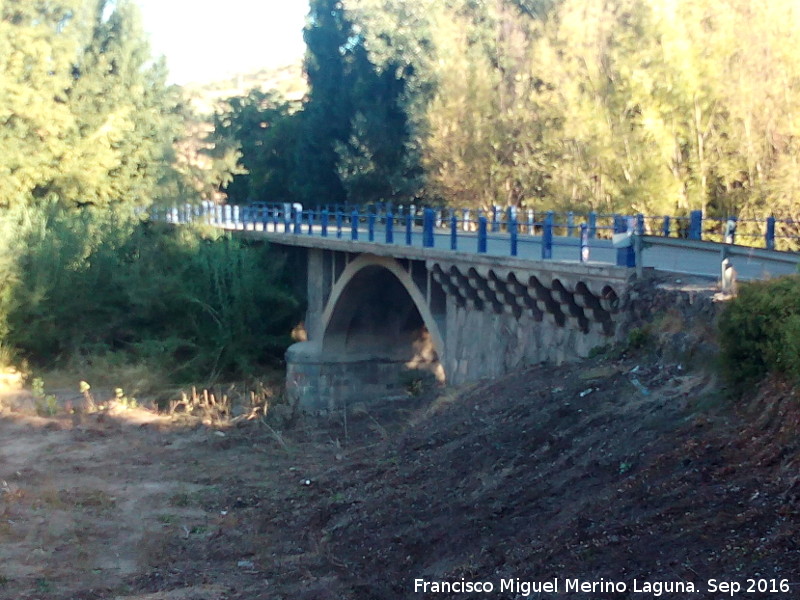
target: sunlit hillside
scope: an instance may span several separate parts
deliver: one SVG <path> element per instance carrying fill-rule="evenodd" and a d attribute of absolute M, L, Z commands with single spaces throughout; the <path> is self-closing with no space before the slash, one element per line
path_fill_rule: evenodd
<path fill-rule="evenodd" d="M 265 68 L 257 71 L 239 74 L 234 77 L 212 82 L 182 86 L 182 93 L 190 108 L 184 126 L 184 136 L 175 143 L 176 165 L 192 190 L 190 200 L 200 198 L 223 201 L 228 195 L 220 188 L 216 179 L 211 173 L 217 167 L 224 165 L 222 169 L 230 168 L 239 172 L 243 167 L 241 161 L 232 154 L 228 154 L 228 159 L 212 158 L 214 143 L 210 140 L 214 130 L 214 114 L 228 110 L 227 100 L 246 97 L 253 90 L 272 94 L 297 104 L 306 94 L 307 86 L 303 71 L 302 61 L 276 68 Z M 209 182 L 214 182 L 209 188 Z"/>
<path fill-rule="evenodd" d="M 185 97 L 189 100 L 194 111 L 201 115 L 211 115 L 221 102 L 231 97 L 245 96 L 250 90 L 257 89 L 264 92 L 273 91 L 288 100 L 301 100 L 306 93 L 307 87 L 303 72 L 302 61 L 275 68 L 266 68 L 253 72 L 241 73 L 229 78 L 204 84 L 189 84 L 183 87 Z"/>

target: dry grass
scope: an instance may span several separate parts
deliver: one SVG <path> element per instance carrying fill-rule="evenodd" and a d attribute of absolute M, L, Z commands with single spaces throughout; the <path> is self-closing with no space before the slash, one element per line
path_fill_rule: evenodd
<path fill-rule="evenodd" d="M 232 385 L 214 390 L 206 389 L 199 391 L 196 387 L 192 387 L 190 392 L 180 391 L 180 398 L 170 401 L 167 410 L 169 415 L 175 417 L 183 415 L 200 418 L 203 423 L 211 425 L 235 424 L 244 420 L 250 421 L 278 415 L 285 416 L 288 405 L 283 395 L 276 391 L 276 386 L 270 386 L 257 381 L 254 385 Z"/>

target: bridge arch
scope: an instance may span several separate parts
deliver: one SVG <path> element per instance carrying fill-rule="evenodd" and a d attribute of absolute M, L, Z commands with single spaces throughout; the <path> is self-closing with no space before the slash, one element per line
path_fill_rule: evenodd
<path fill-rule="evenodd" d="M 357 257 L 346 266 L 334 285 L 322 314 L 320 348 L 323 356 L 330 357 L 337 356 L 346 357 L 350 360 L 379 360 L 401 362 L 409 368 L 420 368 L 431 371 L 439 381 L 444 381 L 444 338 L 425 296 L 409 271 L 393 258 L 364 254 Z"/>

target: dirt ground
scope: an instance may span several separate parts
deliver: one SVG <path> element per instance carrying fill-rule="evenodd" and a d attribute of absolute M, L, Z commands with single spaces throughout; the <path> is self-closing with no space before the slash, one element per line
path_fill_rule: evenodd
<path fill-rule="evenodd" d="M 357 403 L 348 412 L 323 419 L 304 418 L 283 431 L 258 419 L 215 424 L 120 407 L 98 414 L 43 417 L 6 409 L 0 416 L 0 599 L 153 600 L 474 598 L 650 598 L 660 594 L 633 593 L 633 581 L 693 583 L 696 591 L 662 595 L 669 598 L 732 597 L 709 589 L 708 579 L 746 583 L 751 578 L 785 582 L 790 592 L 736 593 L 735 598 L 791 598 L 800 593 L 800 537 L 797 530 L 800 501 L 800 406 L 792 388 L 772 381 L 746 402 L 733 405 L 724 398 L 714 377 L 698 367 L 667 361 L 654 354 L 606 356 L 557 368 L 540 366 L 465 389 Z M 494 581 L 494 593 L 415 593 L 413 581 Z M 559 594 L 498 591 L 501 580 L 562 581 Z M 627 582 L 627 590 L 589 594 L 563 590 L 564 580 Z"/>

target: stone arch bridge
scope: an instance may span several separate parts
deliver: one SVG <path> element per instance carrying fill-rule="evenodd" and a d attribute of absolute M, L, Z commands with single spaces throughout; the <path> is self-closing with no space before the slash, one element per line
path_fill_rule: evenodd
<path fill-rule="evenodd" d="M 537 362 L 559 363 L 587 356 L 592 348 L 609 344 L 625 336 L 620 330 L 622 301 L 631 282 L 631 270 L 623 267 L 548 261 L 535 261 L 399 246 L 277 234 L 265 236 L 273 243 L 294 248 L 298 277 L 304 279 L 308 302 L 306 321 L 307 340 L 294 344 L 287 352 L 287 392 L 306 410 L 326 412 L 340 408 L 344 403 L 400 389 L 409 382 L 409 371 L 425 371 L 439 381 L 457 384 L 500 375 Z"/>

